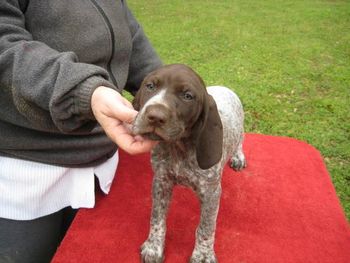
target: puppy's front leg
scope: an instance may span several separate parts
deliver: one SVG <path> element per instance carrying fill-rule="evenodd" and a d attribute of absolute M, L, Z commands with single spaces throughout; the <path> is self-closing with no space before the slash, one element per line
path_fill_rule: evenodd
<path fill-rule="evenodd" d="M 150 226 L 150 230 L 148 238 L 141 247 L 141 256 L 142 262 L 147 263 L 159 263 L 163 261 L 163 256 L 165 239 L 166 229 L 166 216 L 172 194 L 173 184 L 168 180 L 158 174 L 156 174 L 153 180 L 152 199 L 153 197 L 151 220 Z"/>
<path fill-rule="evenodd" d="M 207 189 L 201 191 L 197 193 L 200 199 L 201 204 L 201 208 L 200 223 L 196 231 L 196 240 L 195 247 L 191 256 L 190 263 L 217 263 L 217 259 L 214 250 L 214 246 L 216 225 L 216 221 L 219 208 L 220 199 L 221 193 L 221 185 L 219 184 L 215 186 L 211 185 L 205 188 Z"/>

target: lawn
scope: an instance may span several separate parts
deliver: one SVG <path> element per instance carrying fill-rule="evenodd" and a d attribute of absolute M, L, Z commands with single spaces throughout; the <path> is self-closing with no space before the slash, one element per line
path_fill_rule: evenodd
<path fill-rule="evenodd" d="M 223 85 L 231 87 L 241 98 L 245 107 L 246 119 L 245 127 L 247 132 L 293 137 L 307 142 L 317 148 L 322 154 L 348 219 L 350 222 L 350 2 L 337 0 L 224 0 L 218 1 L 198 0 L 174 1 L 162 0 L 129 0 L 128 4 L 143 27 L 164 63 L 185 63 L 194 68 L 203 78 L 207 85 Z"/>

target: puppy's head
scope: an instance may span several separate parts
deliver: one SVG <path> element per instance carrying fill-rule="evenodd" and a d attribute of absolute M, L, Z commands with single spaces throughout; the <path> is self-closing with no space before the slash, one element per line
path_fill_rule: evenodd
<path fill-rule="evenodd" d="M 185 138 L 193 140 L 196 150 L 198 164 L 203 169 L 207 169 L 214 165 L 221 159 L 222 151 L 222 126 L 215 102 L 211 96 L 207 93 L 205 85 L 199 75 L 190 68 L 184 65 L 178 64 L 175 64 L 162 67 L 150 73 L 144 80 L 133 102 L 134 108 L 140 112 L 135 120 L 133 127 L 134 134 L 138 134 L 154 140 L 160 140 L 170 142 L 175 142 Z"/>

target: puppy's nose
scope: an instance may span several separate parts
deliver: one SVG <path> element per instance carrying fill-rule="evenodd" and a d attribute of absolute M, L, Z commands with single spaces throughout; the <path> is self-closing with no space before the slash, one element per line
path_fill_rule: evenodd
<path fill-rule="evenodd" d="M 154 126 L 161 126 L 165 124 L 168 121 L 169 117 L 169 113 L 167 109 L 167 108 L 162 105 L 151 105 L 146 108 L 146 110 L 145 115 L 149 123 L 150 124 Z"/>

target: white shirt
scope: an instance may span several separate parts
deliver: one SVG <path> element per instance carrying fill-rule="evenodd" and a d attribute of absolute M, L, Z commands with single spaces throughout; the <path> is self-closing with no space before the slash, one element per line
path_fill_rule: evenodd
<path fill-rule="evenodd" d="M 73 208 L 92 208 L 95 204 L 95 175 L 98 178 L 101 190 L 106 194 L 109 192 L 115 173 L 119 159 L 118 151 L 114 156 L 102 164 L 95 167 L 83 168 L 69 168 L 16 159 L 5 157 L 0 157 L 0 218 L 4 218 L 16 220 L 30 220 L 51 214 L 69 206 Z"/>

